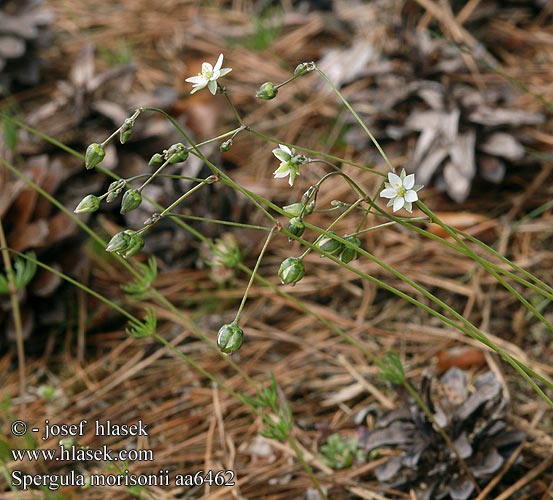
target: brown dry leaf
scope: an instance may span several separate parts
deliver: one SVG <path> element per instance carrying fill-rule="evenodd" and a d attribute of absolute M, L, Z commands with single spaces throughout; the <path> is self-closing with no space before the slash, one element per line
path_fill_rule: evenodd
<path fill-rule="evenodd" d="M 368 65 L 376 54 L 373 45 L 365 39 L 356 39 L 350 47 L 346 48 L 334 48 L 327 51 L 317 63 L 317 65 L 330 79 L 339 89 L 345 84 L 357 80 L 363 76 L 366 71 Z M 319 89 L 325 88 L 325 92 L 332 92 L 324 82 L 319 82 L 317 85 Z"/>
<path fill-rule="evenodd" d="M 437 353 L 438 368 L 439 372 L 444 372 L 453 367 L 464 369 L 477 368 L 483 367 L 486 363 L 486 359 L 483 351 L 477 348 L 468 346 L 470 347 L 456 347 L 446 350 L 442 350 Z"/>
<path fill-rule="evenodd" d="M 482 230 L 487 229 L 491 226 L 496 224 L 496 222 L 483 214 L 472 212 L 463 211 L 459 212 L 438 212 L 435 212 L 441 221 L 450 226 L 474 234 L 474 229 L 478 227 L 482 227 Z M 428 231 L 441 237 L 444 238 L 448 237 L 447 232 L 440 226 L 436 224 L 432 224 L 427 227 Z"/>

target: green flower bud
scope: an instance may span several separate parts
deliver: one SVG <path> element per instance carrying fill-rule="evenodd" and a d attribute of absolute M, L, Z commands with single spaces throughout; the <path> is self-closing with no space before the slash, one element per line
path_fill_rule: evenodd
<path fill-rule="evenodd" d="M 232 354 L 239 350 L 242 345 L 244 337 L 244 332 L 237 324 L 233 323 L 224 325 L 219 329 L 217 337 L 217 345 L 222 352 L 228 354 Z"/>
<path fill-rule="evenodd" d="M 183 151 L 179 152 L 172 155 L 169 160 L 169 163 L 172 164 L 184 162 L 188 157 L 190 153 L 186 150 Z"/>
<path fill-rule="evenodd" d="M 120 140 L 121 144 L 125 144 L 132 134 L 132 129 L 134 125 L 134 121 L 129 118 L 127 118 L 124 122 L 120 129 Z"/>
<path fill-rule="evenodd" d="M 302 219 L 298 217 L 293 217 L 288 221 L 287 230 L 295 236 L 300 237 L 302 236 L 305 230 L 305 225 Z"/>
<path fill-rule="evenodd" d="M 256 97 L 265 100 L 270 100 L 276 97 L 278 92 L 278 88 L 271 82 L 264 82 L 260 87 L 256 93 Z"/>
<path fill-rule="evenodd" d="M 179 163 L 185 161 L 188 157 L 189 153 L 185 145 L 181 143 L 177 143 L 170 146 L 168 150 L 164 150 L 164 156 L 165 160 L 168 160 L 170 164 Z"/>
<path fill-rule="evenodd" d="M 295 76 L 302 76 L 309 72 L 313 71 L 315 68 L 315 63 L 313 62 L 303 62 L 305 63 L 301 63 L 295 68 L 294 73 Z"/>
<path fill-rule="evenodd" d="M 163 155 L 159 153 L 155 153 L 151 158 L 148 163 L 149 166 L 159 166 L 164 163 L 164 159 Z"/>
<path fill-rule="evenodd" d="M 316 245 L 319 249 L 329 254 L 334 255 L 340 254 L 343 248 L 342 243 L 330 236 L 323 235 L 320 239 L 317 240 Z M 331 231 L 329 232 L 332 236 L 337 234 Z"/>
<path fill-rule="evenodd" d="M 143 247 L 145 243 L 141 235 L 133 231 L 129 231 L 130 235 L 130 238 L 128 246 L 126 250 L 122 252 L 119 252 L 122 257 L 126 259 L 131 257 L 137 254 Z"/>
<path fill-rule="evenodd" d="M 82 199 L 77 206 L 73 212 L 77 214 L 84 213 L 90 213 L 94 212 L 98 210 L 100 205 L 100 199 L 94 195 L 90 194 Z"/>
<path fill-rule="evenodd" d="M 106 252 L 112 252 L 119 253 L 127 249 L 129 245 L 130 239 L 130 234 L 126 231 L 120 232 L 114 235 L 111 239 L 106 247 Z"/>
<path fill-rule="evenodd" d="M 344 246 L 343 250 L 339 257 L 342 262 L 348 263 L 359 258 L 359 253 L 355 249 Z M 360 239 L 353 235 L 349 236 L 345 236 L 344 240 L 345 239 L 350 242 L 357 247 L 362 248 L 362 243 Z"/>
<path fill-rule="evenodd" d="M 120 213 L 124 215 L 131 211 L 135 209 L 141 204 L 142 198 L 141 193 L 135 189 L 128 189 L 124 194 L 122 199 Z"/>
<path fill-rule="evenodd" d="M 85 168 L 90 169 L 95 168 L 104 158 L 106 153 L 103 145 L 96 143 L 91 143 L 87 148 L 85 155 Z"/>
<path fill-rule="evenodd" d="M 117 181 L 114 181 L 109 185 L 108 190 L 106 201 L 108 203 L 110 203 L 116 199 L 120 194 L 125 185 L 125 180 L 121 179 Z"/>
<path fill-rule="evenodd" d="M 233 140 L 232 139 L 228 139 L 230 140 L 225 141 L 221 144 L 220 149 L 221 152 L 225 152 L 229 151 L 233 144 Z"/>
<path fill-rule="evenodd" d="M 281 280 L 282 284 L 290 284 L 294 285 L 302 279 L 305 273 L 304 265 L 301 258 L 293 257 L 289 257 L 282 262 L 278 271 L 278 275 Z"/>
<path fill-rule="evenodd" d="M 318 186 L 310 186 L 305 192 L 302 196 L 301 201 L 302 204 L 314 203 L 313 197 L 317 195 L 316 194 L 318 190 Z"/>
<path fill-rule="evenodd" d="M 301 203 L 295 203 L 290 205 L 284 206 L 283 209 L 289 217 L 299 217 L 303 209 L 303 215 L 309 215 L 313 212 L 314 208 L 313 202 L 306 206 Z"/>

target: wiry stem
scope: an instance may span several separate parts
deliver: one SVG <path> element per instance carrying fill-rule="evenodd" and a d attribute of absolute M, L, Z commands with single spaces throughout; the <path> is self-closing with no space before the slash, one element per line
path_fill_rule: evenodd
<path fill-rule="evenodd" d="M 16 335 L 16 341 L 18 362 L 19 386 L 21 409 L 21 416 L 23 416 L 25 411 L 25 393 L 26 387 L 25 364 L 25 357 L 23 333 L 23 328 L 18 296 L 13 270 L 3 226 L 1 218 L 0 221 L 0 244 L 8 285 L 8 291 L 10 298 L 12 309 L 12 313 Z"/>

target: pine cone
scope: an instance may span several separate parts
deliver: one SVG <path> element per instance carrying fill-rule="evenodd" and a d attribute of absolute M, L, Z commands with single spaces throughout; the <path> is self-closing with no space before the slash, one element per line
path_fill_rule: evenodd
<path fill-rule="evenodd" d="M 53 22 L 53 14 L 42 7 L 43 0 L 9 0 L 0 2 L 0 95 L 6 95 L 14 90 L 16 84 L 28 86 L 38 84 L 40 77 L 40 65 L 39 50 L 48 45 L 51 37 L 47 27 Z"/>
<path fill-rule="evenodd" d="M 476 481 L 482 486 L 489 481 L 524 438 L 524 432 L 517 430 L 508 430 L 505 420 L 508 402 L 499 383 L 490 370 L 479 377 L 472 383 L 473 391 L 468 390 L 466 373 L 457 368 L 451 368 L 441 378 L 436 397 L 431 397 L 431 380 L 427 377 L 422 380 L 421 395 L 432 412 L 437 423 L 446 433 L 467 465 Z M 392 448 L 400 453 L 376 469 L 376 477 L 384 486 L 415 490 L 417 498 L 424 500 L 437 499 L 467 500 L 474 493 L 474 484 L 463 472 L 456 456 L 447 446 L 441 435 L 436 431 L 427 416 L 412 399 L 406 397 L 404 405 L 377 420 L 375 430 L 364 435 L 359 441 L 359 446 L 368 451 L 378 448 Z"/>

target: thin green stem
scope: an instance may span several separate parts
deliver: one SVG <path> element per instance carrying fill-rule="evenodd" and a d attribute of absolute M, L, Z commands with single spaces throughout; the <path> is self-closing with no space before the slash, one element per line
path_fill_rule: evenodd
<path fill-rule="evenodd" d="M 523 297 L 510 285 L 502 278 L 499 275 L 499 269 L 493 264 L 482 258 L 477 254 L 460 238 L 454 232 L 447 224 L 445 224 L 434 215 L 432 211 L 421 202 L 419 202 L 419 206 L 424 213 L 429 217 L 431 221 L 437 224 L 443 229 L 456 241 L 459 246 L 465 250 L 467 255 L 482 266 L 486 271 L 494 276 L 499 283 L 503 286 L 514 296 L 544 324 L 548 329 L 553 330 L 553 325 L 531 304 Z"/>
<path fill-rule="evenodd" d="M 269 232 L 273 230 L 270 227 L 237 222 L 218 219 L 215 219 L 187 214 L 169 213 L 165 215 L 175 218 L 179 218 L 204 222 L 212 223 L 220 225 L 225 225 L 245 229 L 249 229 L 262 231 Z"/>
<path fill-rule="evenodd" d="M 368 136 L 374 145 L 377 149 L 379 153 L 386 163 L 391 171 L 394 171 L 394 168 L 386 154 L 374 136 L 357 113 L 345 98 L 336 86 L 320 68 L 316 67 L 316 70 L 319 74 L 332 89 L 342 102 L 346 108 L 350 111 L 358 123 L 362 128 Z"/>
<path fill-rule="evenodd" d="M 238 309 L 234 321 L 235 324 L 238 324 L 241 315 L 244 308 L 252 285 L 259 268 L 261 262 L 271 240 L 275 232 L 276 226 L 274 226 L 269 233 L 260 252 L 258 257 L 254 268 L 251 273 L 249 281 Z"/>
<path fill-rule="evenodd" d="M 17 288 L 11 260 L 2 221 L 0 217 L 0 243 L 2 258 L 4 264 L 8 286 L 8 293 L 9 293 L 16 337 L 16 347 L 18 362 L 18 368 L 19 388 L 20 396 L 22 417 L 25 412 L 26 373 L 25 366 L 26 366 L 25 355 L 22 320 Z"/>
<path fill-rule="evenodd" d="M 237 109 L 231 99 L 225 87 L 220 85 L 217 81 L 217 85 L 220 91 L 224 96 L 227 102 L 231 108 L 233 112 L 236 119 L 241 127 L 241 129 L 245 127 L 244 123 Z"/>
<path fill-rule="evenodd" d="M 137 324 L 140 324 L 140 320 L 126 310 L 115 302 L 105 297 L 99 293 L 60 271 L 42 262 L 34 257 L 15 250 L 4 247 L 2 247 L 2 250 L 6 250 L 19 256 L 33 263 L 83 291 L 104 303 L 117 312 L 125 317 L 130 321 Z"/>
<path fill-rule="evenodd" d="M 305 459 L 302 452 L 299 447 L 296 440 L 293 436 L 289 435 L 287 438 L 288 443 L 294 452 L 298 460 L 304 469 L 307 473 L 313 484 L 319 493 L 322 499 L 328 500 L 328 497 L 322 488 L 311 467 L 309 463 Z"/>
<path fill-rule="evenodd" d="M 186 199 L 197 191 L 205 185 L 215 182 L 215 176 L 210 176 L 207 178 L 202 180 L 195 186 L 182 195 L 176 200 L 163 210 L 156 218 L 152 223 L 137 231 L 138 233 L 142 233 L 148 230 L 156 223 L 168 214 L 172 210 Z"/>

